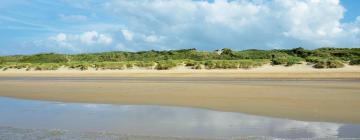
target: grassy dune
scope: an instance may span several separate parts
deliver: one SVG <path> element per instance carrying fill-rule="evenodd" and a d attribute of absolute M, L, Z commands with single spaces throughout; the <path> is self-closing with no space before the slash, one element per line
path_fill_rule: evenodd
<path fill-rule="evenodd" d="M 206 51 L 198 51 L 195 49 L 191 49 L 164 51 L 155 51 L 129 52 L 110 52 L 87 54 L 77 54 L 73 55 L 48 53 L 48 54 L 25 55 L 5 56 L 0 56 L 0 68 L 3 72 L 9 69 L 18 69 L 35 70 L 39 71 L 44 70 L 56 70 L 62 67 L 66 67 L 70 69 L 85 70 L 91 69 L 102 70 L 120 70 L 134 68 L 134 67 L 139 68 L 163 70 L 168 70 L 178 66 L 185 66 L 194 69 L 247 69 L 261 66 L 266 64 L 290 66 L 304 62 L 314 65 L 314 68 L 322 69 L 325 68 L 339 68 L 344 67 L 345 64 L 356 65 L 360 65 L 360 48 L 322 48 L 314 50 L 306 50 L 302 48 L 298 48 L 286 50 L 251 50 L 235 51 L 226 48 L 221 50 L 212 52 Z"/>

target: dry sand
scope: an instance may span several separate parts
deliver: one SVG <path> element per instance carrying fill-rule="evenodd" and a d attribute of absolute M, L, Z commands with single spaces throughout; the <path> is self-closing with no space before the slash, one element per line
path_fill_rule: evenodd
<path fill-rule="evenodd" d="M 58 70 L 52 71 L 25 71 L 25 69 L 16 70 L 12 69 L 4 71 L 0 71 L 0 77 L 21 77 L 42 76 L 49 77 L 47 76 L 56 77 L 221 77 L 244 78 L 260 78 L 264 79 L 268 78 L 272 79 L 277 78 L 288 78 L 295 79 L 293 78 L 306 79 L 315 79 L 322 78 L 331 79 L 329 78 L 338 79 L 348 78 L 355 79 L 360 79 L 360 66 L 351 66 L 347 65 L 343 68 L 331 69 L 318 69 L 312 68 L 312 65 L 301 64 L 288 67 L 267 65 L 257 68 L 248 69 L 208 70 L 203 69 L 201 70 L 195 70 L 184 67 L 178 67 L 171 70 L 159 70 L 137 69 L 115 70 L 96 70 L 92 69 L 84 71 L 67 69 L 68 68 L 62 68 Z"/>
<path fill-rule="evenodd" d="M 288 68 L 267 66 L 261 68 L 250 70 L 202 70 L 198 71 L 194 70 L 175 70 L 165 71 L 143 70 L 108 71 L 87 71 L 83 72 L 77 71 L 30 72 L 18 71 L 10 71 L 0 72 L 0 96 L 28 99 L 46 100 L 68 102 L 77 102 L 123 104 L 162 105 L 196 107 L 223 111 L 240 112 L 252 114 L 288 118 L 301 120 L 339 122 L 348 123 L 360 123 L 360 71 L 359 67 L 347 67 L 342 69 L 322 70 L 308 69 L 306 65 Z"/>

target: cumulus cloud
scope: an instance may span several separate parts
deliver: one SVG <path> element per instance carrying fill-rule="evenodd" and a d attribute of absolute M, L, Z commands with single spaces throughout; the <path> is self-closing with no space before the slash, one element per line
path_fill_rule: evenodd
<path fill-rule="evenodd" d="M 145 36 L 145 37 L 144 41 L 150 43 L 155 43 L 161 41 L 161 39 L 164 37 L 160 37 L 155 35 L 148 35 L 150 36 Z"/>
<path fill-rule="evenodd" d="M 235 0 L 231 1 L 223 0 L 215 0 L 215 2 L 183 0 L 156 0 L 139 2 L 133 1 L 111 1 L 103 6 L 110 12 L 127 21 L 126 27 L 130 30 L 123 30 L 122 33 L 127 40 L 132 40 L 134 34 L 127 31 L 131 30 L 143 34 L 154 33 L 169 37 L 164 45 L 174 48 L 194 47 L 204 49 L 214 49 L 224 47 L 228 47 L 236 49 L 259 48 L 257 49 L 289 48 L 301 46 L 309 48 L 315 48 L 327 46 L 344 47 L 358 47 L 360 44 L 355 40 L 359 40 L 356 30 L 360 25 L 352 25 L 350 26 L 340 22 L 343 17 L 345 10 L 338 0 L 279 0 L 265 1 Z M 148 36 L 144 41 L 150 43 L 157 39 L 152 36 Z M 350 38 L 353 39 L 352 43 L 348 42 L 344 44 L 345 40 Z"/>
<path fill-rule="evenodd" d="M 70 34 L 68 35 L 64 33 L 60 33 L 54 36 L 49 37 L 50 40 L 53 40 L 59 43 L 65 43 L 65 42 L 78 44 L 79 43 L 85 45 L 107 45 L 111 44 L 113 40 L 110 36 L 103 34 L 101 34 L 95 31 L 89 31 L 78 35 L 76 34 Z"/>
<path fill-rule="evenodd" d="M 205 50 L 213 50 L 226 47 L 238 50 L 247 49 L 275 49 L 299 47 L 299 46 L 311 49 L 322 47 L 360 47 L 360 16 L 356 21 L 345 23 L 341 21 L 346 10 L 338 0 L 222 0 L 214 0 L 213 2 L 188 0 L 151 0 L 131 1 L 109 0 L 95 6 L 88 2 L 83 10 L 87 10 L 97 8 L 94 15 L 98 21 L 78 25 L 82 28 L 74 34 L 59 33 L 50 37 L 50 40 L 57 42 L 58 46 L 70 46 L 79 50 L 88 51 L 90 46 L 99 51 L 124 50 L 129 50 L 134 51 L 156 49 L 171 49 L 194 48 Z M 87 16 L 75 15 L 59 15 L 64 20 L 87 20 Z M 100 17 L 107 17 L 111 19 L 106 20 Z M 80 5 L 75 2 L 74 5 Z"/>
<path fill-rule="evenodd" d="M 108 36 L 103 34 L 99 34 L 98 32 L 94 31 L 89 31 L 91 32 L 86 32 L 79 36 L 80 41 L 85 44 L 90 45 L 97 44 L 108 45 L 112 43 L 112 38 Z"/>
<path fill-rule="evenodd" d="M 65 42 L 67 38 L 67 35 L 63 33 L 60 33 L 55 36 L 52 36 L 48 39 L 53 40 L 57 42 Z"/>
<path fill-rule="evenodd" d="M 121 31 L 122 33 L 122 34 L 127 41 L 132 41 L 134 36 L 133 32 L 132 32 L 128 30 L 125 30 L 125 29 Z"/>

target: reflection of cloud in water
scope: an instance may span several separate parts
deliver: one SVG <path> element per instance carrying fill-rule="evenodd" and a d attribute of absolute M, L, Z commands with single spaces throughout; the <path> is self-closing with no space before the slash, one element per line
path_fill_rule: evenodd
<path fill-rule="evenodd" d="M 52 129 L 56 128 L 63 129 L 81 131 L 108 131 L 144 135 L 182 136 L 187 137 L 229 137 L 252 136 L 270 136 L 284 138 L 326 138 L 338 136 L 342 137 L 359 137 L 360 125 L 348 125 L 331 123 L 307 122 L 256 116 L 237 113 L 212 111 L 208 110 L 177 107 L 145 106 L 133 105 L 117 105 L 95 104 L 74 104 L 30 101 L 0 98 L 1 111 L 0 120 L 0 125 L 28 128 L 48 128 Z M 35 111 L 23 111 L 25 110 L 37 110 Z"/>
<path fill-rule="evenodd" d="M 277 136 L 282 137 L 284 137 L 284 135 L 289 135 L 292 133 L 302 133 L 303 136 L 313 138 L 322 138 L 335 137 L 339 134 L 338 130 L 340 126 L 341 128 L 341 124 L 329 123 L 308 122 L 298 121 L 288 121 L 283 123 L 279 122 L 279 124 L 273 129 L 277 132 Z"/>

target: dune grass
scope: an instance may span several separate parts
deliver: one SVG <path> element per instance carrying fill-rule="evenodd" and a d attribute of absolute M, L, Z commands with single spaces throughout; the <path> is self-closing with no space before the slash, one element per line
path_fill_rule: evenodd
<path fill-rule="evenodd" d="M 356 65 L 360 65 L 360 48 L 321 48 L 313 50 L 308 50 L 300 48 L 277 50 L 258 50 L 252 49 L 248 50 L 236 51 L 226 48 L 225 48 L 220 51 L 199 51 L 195 49 L 188 49 L 164 51 L 158 51 L 122 52 L 107 52 L 101 53 L 79 54 L 70 55 L 50 53 L 29 55 L 0 56 L 0 69 L 3 70 L 13 69 L 40 70 L 55 70 L 61 67 L 65 67 L 78 70 L 86 70 L 90 69 L 103 70 L 107 69 L 112 70 L 118 70 L 136 68 L 141 68 L 163 70 L 168 70 L 178 66 L 184 66 L 193 69 L 246 69 L 260 66 L 267 63 L 278 65 L 290 66 L 304 62 L 307 62 L 314 65 L 315 68 L 337 68 L 344 67 L 344 64 Z"/>

